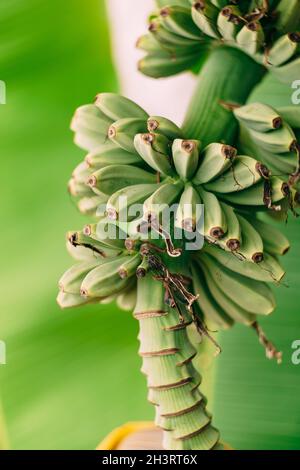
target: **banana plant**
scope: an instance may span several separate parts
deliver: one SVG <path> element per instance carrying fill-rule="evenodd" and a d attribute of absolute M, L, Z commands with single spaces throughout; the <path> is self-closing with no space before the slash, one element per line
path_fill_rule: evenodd
<path fill-rule="evenodd" d="M 248 97 L 269 73 L 285 84 L 300 76 L 300 58 L 299 54 L 300 0 L 223 2 L 222 0 L 158 1 L 156 9 L 150 17 L 149 32 L 138 40 L 138 46 L 147 53 L 139 64 L 140 71 L 152 77 L 164 77 L 188 70 L 199 73 L 198 84 L 181 127 L 162 116 L 152 116 L 127 98 L 110 93 L 100 93 L 93 103 L 80 107 L 76 112 L 71 124 L 76 144 L 88 153 L 84 161 L 76 167 L 69 183 L 69 191 L 77 202 L 79 210 L 91 217 L 91 222 L 80 230 L 67 234 L 67 249 L 77 261 L 60 279 L 58 302 L 63 309 L 91 303 L 117 302 L 120 307 L 132 311 L 139 324 L 140 354 L 149 389 L 148 400 L 155 406 L 156 424 L 164 430 L 164 448 L 178 450 L 218 450 L 223 448 L 220 433 L 206 407 L 207 401 L 200 389 L 201 377 L 192 362 L 197 352 L 187 331 L 192 328 L 201 336 L 210 339 L 219 353 L 219 346 L 210 331 L 229 329 L 237 322 L 249 327 L 256 333 L 268 358 L 281 362 L 281 354 L 263 331 L 259 319 L 271 314 L 277 306 L 271 285 L 280 285 L 285 274 L 279 258 L 288 252 L 291 243 L 272 222 L 285 221 L 289 214 L 296 217 L 300 201 L 300 149 L 297 137 L 300 124 L 299 111 L 292 106 L 276 109 L 262 102 L 248 103 Z M 177 205 L 167 231 L 163 223 L 165 210 Z M 196 243 L 191 250 L 188 242 L 192 235 L 201 235 L 203 246 Z M 137 203 L 142 208 L 139 215 L 131 211 Z"/>

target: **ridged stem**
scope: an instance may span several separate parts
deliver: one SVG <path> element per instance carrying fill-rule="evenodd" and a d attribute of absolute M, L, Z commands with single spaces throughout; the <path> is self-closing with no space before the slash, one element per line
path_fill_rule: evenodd
<path fill-rule="evenodd" d="M 140 348 L 139 352 L 143 360 L 142 371 L 146 376 L 149 390 L 148 399 L 156 408 L 156 424 L 164 430 L 164 448 L 172 450 L 208 450 L 221 448 L 219 441 L 219 432 L 211 425 L 211 417 L 206 410 L 206 400 L 199 390 L 201 378 L 191 362 L 197 353 L 187 336 L 187 327 L 191 320 L 188 310 L 182 311 L 185 321 L 181 323 L 177 310 L 169 308 L 164 301 L 165 291 L 163 284 L 149 275 L 146 277 L 138 280 L 138 296 L 134 315 L 140 325 Z"/>
<path fill-rule="evenodd" d="M 260 82 L 265 73 L 265 69 L 252 60 L 250 57 L 237 49 L 225 47 L 220 47 L 211 53 L 199 76 L 197 85 L 185 118 L 183 125 L 184 134 L 189 138 L 201 140 L 203 147 L 213 142 L 222 142 L 233 145 L 235 136 L 237 131 L 237 123 L 231 111 L 224 106 L 225 103 L 229 103 L 244 104 L 255 86 Z"/>

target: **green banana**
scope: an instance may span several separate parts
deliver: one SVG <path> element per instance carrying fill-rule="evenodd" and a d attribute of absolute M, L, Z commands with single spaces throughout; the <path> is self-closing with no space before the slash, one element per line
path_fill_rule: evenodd
<path fill-rule="evenodd" d="M 170 140 L 181 138 L 183 137 L 183 133 L 181 129 L 174 123 L 168 119 L 158 116 L 150 116 L 147 122 L 147 125 L 149 133 L 154 133 L 156 132 L 163 135 L 169 139 Z"/>
<path fill-rule="evenodd" d="M 207 190 L 224 194 L 235 192 L 242 192 L 262 179 L 261 173 L 259 171 L 260 165 L 258 161 L 250 157 L 238 155 L 234 161 L 230 169 L 213 181 L 204 185 Z"/>
<path fill-rule="evenodd" d="M 110 119 L 114 122 L 126 118 L 136 118 L 140 119 L 147 120 L 148 115 L 142 108 L 132 101 L 124 97 L 117 94 L 111 93 L 102 93 L 97 95 L 95 101 L 95 105 Z"/>
<path fill-rule="evenodd" d="M 136 285 L 135 283 L 131 289 L 127 289 L 123 292 L 117 297 L 117 304 L 120 309 L 127 311 L 133 311 L 135 307 L 136 303 L 137 296 L 136 291 Z"/>
<path fill-rule="evenodd" d="M 250 55 L 254 55 L 258 53 L 262 47 L 264 43 L 265 38 L 264 34 L 264 30 L 259 22 L 253 22 L 255 21 L 249 23 L 242 27 L 242 28 L 239 32 L 236 37 L 237 44 L 247 53 Z"/>
<path fill-rule="evenodd" d="M 268 223 L 259 220 L 255 218 L 251 219 L 251 223 L 259 233 L 263 241 L 264 245 L 266 251 L 271 254 L 276 256 L 280 256 L 284 255 L 289 251 L 290 247 L 290 243 L 283 233 Z"/>
<path fill-rule="evenodd" d="M 200 40 L 199 35 L 195 38 L 187 37 L 173 32 L 166 28 L 165 24 L 165 20 L 161 16 L 151 20 L 149 27 L 149 31 L 151 35 L 156 41 L 158 43 L 162 46 L 169 48 L 171 47 L 180 48 L 180 47 L 187 48 L 191 46 L 199 44 Z"/>
<path fill-rule="evenodd" d="M 204 226 L 205 236 L 210 237 L 214 239 L 220 239 L 226 234 L 227 230 L 227 222 L 223 211 L 220 203 L 216 196 L 212 193 L 205 190 L 201 187 L 198 187 L 197 190 L 204 206 Z"/>
<path fill-rule="evenodd" d="M 296 59 L 285 64 L 279 67 L 270 67 L 270 70 L 273 75 L 280 81 L 288 85 L 299 79 L 300 73 L 300 58 L 296 58 Z"/>
<path fill-rule="evenodd" d="M 135 118 L 124 118 L 115 122 L 109 127 L 108 134 L 109 139 L 114 143 L 126 151 L 131 153 L 135 153 L 136 151 L 134 144 L 134 138 L 136 134 L 142 133 L 147 131 L 147 127 L 145 119 Z"/>
<path fill-rule="evenodd" d="M 210 271 L 206 267 L 205 262 L 202 266 L 208 288 L 212 296 L 224 311 L 233 321 L 244 324 L 250 326 L 256 320 L 256 316 L 252 313 L 250 313 L 238 305 L 234 302 L 220 289 L 218 285 L 218 281 L 211 276 Z"/>
<path fill-rule="evenodd" d="M 237 215 L 238 219 L 241 229 L 242 239 L 242 243 L 238 251 L 246 261 L 251 261 L 255 263 L 261 263 L 264 259 L 264 248 L 263 241 L 260 235 L 251 224 L 245 218 L 240 215 Z"/>
<path fill-rule="evenodd" d="M 186 231 L 190 232 L 194 232 L 197 226 L 202 214 L 202 208 L 201 206 L 202 202 L 198 193 L 194 187 L 190 184 L 186 184 L 185 188 L 181 196 L 179 204 L 176 215 L 175 225 L 180 228 Z"/>
<path fill-rule="evenodd" d="M 158 184 L 138 184 L 131 186 L 125 187 L 112 194 L 108 200 L 106 209 L 108 217 L 114 220 L 129 221 L 132 216 L 129 217 L 128 211 L 133 204 L 143 203 L 147 197 L 154 193 L 159 186 Z"/>
<path fill-rule="evenodd" d="M 285 271 L 275 257 L 266 252 L 264 254 L 264 259 L 261 263 L 257 264 L 245 260 L 241 260 L 240 258 L 213 246 L 206 246 L 204 251 L 214 258 L 220 264 L 234 272 L 255 280 L 269 283 L 280 282 L 285 275 Z"/>
<path fill-rule="evenodd" d="M 83 281 L 89 272 L 99 265 L 99 261 L 94 259 L 93 261 L 87 261 L 79 263 L 74 265 L 65 272 L 59 281 L 59 288 L 62 292 L 72 294 L 80 295 L 80 288 Z"/>
<path fill-rule="evenodd" d="M 137 269 L 140 264 L 141 260 L 142 259 L 140 254 L 138 253 L 139 254 L 134 254 L 127 257 L 127 258 L 118 269 L 118 273 L 121 278 L 122 279 L 126 279 L 134 275 L 135 274 Z"/>
<path fill-rule="evenodd" d="M 177 6 L 168 6 L 160 10 L 160 16 L 162 20 L 162 23 L 165 27 L 170 32 L 189 39 L 198 39 L 201 37 L 201 33 L 192 20 L 189 9 L 183 7 Z"/>
<path fill-rule="evenodd" d="M 156 175 L 150 173 L 142 169 L 128 165 L 111 165 L 98 170 L 90 176 L 87 183 L 93 190 L 97 194 L 99 191 L 104 194 L 111 195 L 117 191 L 127 186 L 138 184 L 152 184 L 156 183 Z"/>
<path fill-rule="evenodd" d="M 124 251 L 126 235 L 120 228 L 115 226 L 109 219 L 102 219 L 96 223 L 85 225 L 83 231 L 83 235 L 87 238 L 92 239 L 92 243 L 96 245 L 98 244 L 103 248 L 111 250 L 114 256 L 119 255 L 123 251 Z M 113 236 L 114 237 L 110 236 L 109 228 L 115 229 L 117 230 L 113 230 Z"/>
<path fill-rule="evenodd" d="M 71 253 L 73 257 L 76 252 L 79 252 L 79 256 L 81 257 L 83 253 L 83 247 L 87 250 L 84 254 L 86 260 L 87 255 L 85 254 L 89 253 L 89 257 L 95 259 L 107 258 L 117 256 L 120 252 L 122 248 L 115 246 L 110 246 L 103 242 L 103 240 L 99 241 L 97 238 L 92 236 L 85 226 L 84 231 L 71 232 L 67 234 L 68 239 L 68 243 L 72 245 L 73 249 L 72 249 Z"/>
<path fill-rule="evenodd" d="M 64 309 L 77 307 L 85 304 L 90 303 L 90 299 L 87 299 L 81 296 L 82 295 L 65 293 L 61 290 L 58 295 L 56 300 L 60 308 Z"/>
<path fill-rule="evenodd" d="M 241 18 L 241 13 L 238 7 L 231 5 L 223 7 L 218 16 L 217 23 L 218 29 L 224 40 L 230 42 L 235 40 L 237 34 L 241 28 L 244 23 Z"/>
<path fill-rule="evenodd" d="M 241 107 L 238 107 L 233 110 L 235 116 L 237 120 L 245 125 L 249 129 L 263 133 L 271 130 L 278 129 L 282 126 L 283 122 L 278 112 L 269 106 L 261 103 L 252 103 Z"/>
<path fill-rule="evenodd" d="M 97 210 L 103 205 L 107 202 L 108 197 L 106 195 L 100 196 L 96 195 L 98 196 L 89 197 L 85 197 L 79 200 L 78 203 L 78 208 L 81 213 L 85 215 L 87 215 L 100 216 L 100 212 Z"/>
<path fill-rule="evenodd" d="M 215 7 L 212 3 L 207 0 L 200 0 L 202 1 L 197 1 L 193 4 L 192 9 L 192 18 L 195 23 L 202 32 L 206 35 L 213 38 L 221 38 L 217 26 L 217 20 L 219 12 L 218 8 Z"/>
<path fill-rule="evenodd" d="M 160 44 L 154 36 L 155 35 L 149 34 L 144 34 L 137 40 L 136 45 L 137 48 L 146 52 L 149 53 L 159 54 L 161 50 L 161 46 Z"/>
<path fill-rule="evenodd" d="M 289 33 L 281 37 L 277 40 L 269 51 L 267 56 L 268 64 L 269 65 L 278 67 L 284 64 L 290 60 L 295 55 L 299 52 L 300 34 L 296 32 L 292 33 Z"/>
<path fill-rule="evenodd" d="M 230 270 L 226 267 L 220 264 L 213 258 L 203 252 L 201 262 L 204 262 L 212 277 L 218 280 L 218 286 L 232 301 L 242 308 L 254 314 L 268 315 L 272 313 L 275 307 L 275 301 L 273 293 L 268 285 L 259 281 L 243 276 Z"/>
<path fill-rule="evenodd" d="M 288 124 L 284 123 L 281 128 L 273 131 L 264 133 L 253 130 L 249 131 L 251 137 L 259 146 L 265 150 L 273 153 L 278 154 L 295 151 L 297 148 L 297 140 L 295 135 L 292 129 Z"/>
<path fill-rule="evenodd" d="M 91 197 L 94 195 L 90 188 L 84 183 L 78 183 L 73 177 L 69 180 L 68 185 L 68 191 L 71 196 L 76 197 Z"/>
<path fill-rule="evenodd" d="M 200 156 L 200 165 L 198 170 L 193 179 L 193 183 L 197 185 L 203 184 L 208 182 L 220 175 L 232 165 L 235 158 L 237 154 L 237 150 L 231 146 L 218 143 L 212 143 L 206 147 L 203 151 Z"/>
<path fill-rule="evenodd" d="M 201 143 L 196 140 L 190 140 L 174 139 L 172 147 L 172 151 L 174 164 L 178 175 L 185 181 L 190 180 L 193 176 L 198 166 L 199 158 L 199 152 Z"/>
<path fill-rule="evenodd" d="M 240 248 L 242 241 L 241 229 L 240 225 L 239 220 L 233 208 L 226 204 L 222 202 L 221 207 L 227 222 L 227 233 L 222 239 L 218 241 L 218 245 L 222 248 L 227 251 L 234 252 Z"/>
<path fill-rule="evenodd" d="M 210 293 L 209 289 L 208 289 L 204 275 L 201 269 L 201 265 L 197 263 L 193 263 L 191 266 L 191 271 L 193 282 L 193 289 L 195 294 L 199 296 L 197 303 L 200 307 L 201 311 L 210 325 L 214 325 L 218 328 L 226 329 L 231 328 L 234 322 L 227 314 L 217 303 L 214 298 Z"/>
<path fill-rule="evenodd" d="M 137 134 L 134 139 L 135 149 L 150 167 L 159 172 L 166 175 L 170 175 L 174 174 L 174 170 L 172 167 L 170 156 L 170 143 L 168 139 L 164 136 L 159 134 L 151 133 L 146 134 Z"/>
<path fill-rule="evenodd" d="M 168 53 L 159 56 L 152 53 L 147 55 L 138 62 L 138 68 L 140 72 L 147 76 L 154 78 L 160 78 L 178 74 L 187 69 L 192 69 L 199 60 L 199 50 L 190 52 L 192 53 L 187 54 L 186 51 L 183 56 L 176 55 Z"/>
<path fill-rule="evenodd" d="M 112 122 L 104 113 L 93 104 L 85 105 L 77 109 L 71 123 L 71 130 L 75 132 L 74 140 L 75 144 L 87 151 L 91 151 L 104 144 L 107 135 L 108 129 Z"/>
<path fill-rule="evenodd" d="M 276 28 L 283 33 L 287 33 L 293 31 L 299 27 L 300 19 L 300 0 L 280 0 L 276 8 Z"/>
<path fill-rule="evenodd" d="M 128 280 L 129 279 L 120 277 L 119 270 L 121 266 L 129 261 L 129 256 L 118 256 L 117 258 L 108 260 L 99 266 L 90 271 L 81 284 L 81 296 L 88 298 L 104 298 L 116 294 L 126 287 Z"/>
<path fill-rule="evenodd" d="M 293 128 L 300 129 L 300 111 L 299 106 L 295 105 L 290 105 L 292 106 L 280 107 L 279 106 L 278 111 L 284 120 Z"/>
<path fill-rule="evenodd" d="M 236 191 L 231 193 L 221 194 L 223 200 L 230 202 L 236 205 L 249 206 L 261 206 L 266 205 L 265 201 L 266 195 L 266 190 L 265 181 L 259 181 L 258 183 L 242 191 Z M 283 181 L 279 178 L 275 176 L 270 178 L 272 197 L 272 203 L 278 203 L 284 199 L 283 186 Z"/>
<path fill-rule="evenodd" d="M 104 146 L 99 148 L 95 151 L 90 153 L 86 156 L 85 161 L 89 167 L 93 170 L 102 168 L 106 166 L 114 164 L 114 165 L 123 164 L 129 165 L 140 164 L 142 160 L 135 152 L 131 153 L 119 147 L 113 143 L 109 146 L 108 144 Z"/>
<path fill-rule="evenodd" d="M 144 215 L 144 219 L 147 220 L 150 218 L 155 220 L 160 221 L 160 217 L 164 210 L 170 208 L 171 205 L 176 202 L 183 188 L 183 183 L 179 180 L 174 183 L 169 183 L 161 184 L 157 190 L 145 201 L 143 207 Z"/>

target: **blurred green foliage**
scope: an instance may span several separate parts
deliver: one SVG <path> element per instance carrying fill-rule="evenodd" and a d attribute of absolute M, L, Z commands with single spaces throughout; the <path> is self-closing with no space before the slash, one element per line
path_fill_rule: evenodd
<path fill-rule="evenodd" d="M 7 104 L 0 106 L 1 175 L 1 283 L 0 338 L 7 344 L 7 365 L 0 367 L 0 392 L 4 413 L 1 435 L 7 434 L 10 447 L 21 449 L 65 449 L 94 448 L 108 431 L 127 420 L 152 416 L 145 400 L 146 388 L 144 379 L 139 373 L 140 361 L 137 355 L 137 326 L 130 314 L 118 311 L 115 306 L 91 307 L 62 312 L 56 305 L 57 279 L 72 262 L 65 249 L 64 239 L 66 230 L 81 228 L 85 222 L 71 202 L 65 187 L 72 171 L 84 154 L 74 146 L 69 128 L 70 119 L 77 106 L 91 101 L 98 91 L 117 91 L 117 83 L 111 60 L 109 39 L 103 1 L 93 0 L 52 1 L 34 0 L 3 0 L 0 4 L 0 79 L 5 81 L 7 86 Z"/>

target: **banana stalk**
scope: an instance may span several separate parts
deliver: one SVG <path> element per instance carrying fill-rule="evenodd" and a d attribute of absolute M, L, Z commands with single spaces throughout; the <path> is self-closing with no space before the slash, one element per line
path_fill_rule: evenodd
<path fill-rule="evenodd" d="M 155 423 L 164 430 L 163 444 L 165 449 L 182 450 L 190 450 L 197 449 L 204 450 L 221 448 L 219 441 L 219 432 L 212 426 L 211 417 L 206 410 L 206 401 L 198 387 L 202 380 L 191 362 L 197 353 L 187 337 L 187 326 L 191 321 L 188 312 L 184 312 L 186 319 L 184 323 L 180 322 L 177 311 L 165 305 L 165 290 L 162 283 L 153 279 L 151 275 L 138 279 L 137 302 L 134 313 L 135 318 L 139 321 L 140 329 L 139 335 L 140 345 L 139 353 L 143 360 L 142 371 L 147 376 L 148 394 L 148 400 L 155 406 L 156 414 Z"/>

